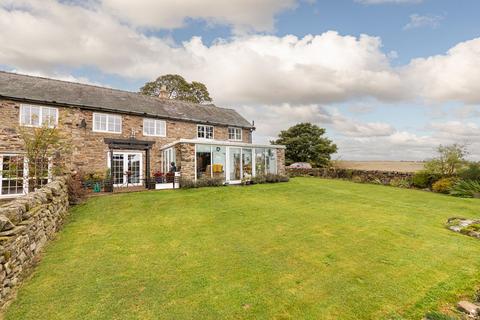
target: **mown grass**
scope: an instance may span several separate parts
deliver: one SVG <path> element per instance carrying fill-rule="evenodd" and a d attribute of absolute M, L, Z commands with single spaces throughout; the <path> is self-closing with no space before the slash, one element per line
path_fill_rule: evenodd
<path fill-rule="evenodd" d="M 6 319 L 296 319 L 420 319 L 426 311 L 435 310 L 445 304 L 454 303 L 460 295 L 473 293 L 474 286 L 480 283 L 480 240 L 453 233 L 444 228 L 445 219 L 452 216 L 480 217 L 480 200 L 460 199 L 419 191 L 312 178 L 297 178 L 288 183 L 265 185 L 125 194 L 95 198 L 72 210 L 70 221 L 46 250 L 42 261 L 33 275 L 19 291 L 18 299 L 7 309 Z"/>

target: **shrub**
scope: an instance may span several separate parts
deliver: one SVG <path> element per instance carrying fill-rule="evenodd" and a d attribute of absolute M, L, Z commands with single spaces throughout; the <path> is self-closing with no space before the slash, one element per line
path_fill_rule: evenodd
<path fill-rule="evenodd" d="M 470 162 L 467 167 L 460 170 L 458 174 L 459 177 L 464 180 L 480 180 L 480 163 L 478 162 Z"/>
<path fill-rule="evenodd" d="M 86 195 L 86 191 L 83 187 L 81 179 L 80 174 L 75 174 L 73 175 L 68 177 L 67 179 L 68 199 L 70 204 L 73 205 L 80 203 L 85 197 Z"/>
<path fill-rule="evenodd" d="M 394 178 L 389 182 L 390 186 L 402 188 L 409 188 L 411 187 L 411 183 L 410 179 L 404 178 Z"/>
<path fill-rule="evenodd" d="M 273 183 L 284 182 L 288 182 L 289 180 L 288 176 L 285 176 L 277 174 L 268 174 L 264 176 L 267 183 Z"/>
<path fill-rule="evenodd" d="M 201 178 L 196 181 L 189 179 L 188 179 L 181 177 L 179 183 L 180 181 L 180 188 L 188 189 L 191 188 L 212 187 L 216 187 L 223 186 L 224 184 L 223 178 L 213 178 L 205 177 Z"/>
<path fill-rule="evenodd" d="M 450 192 L 451 195 L 459 197 L 472 198 L 480 198 L 480 181 L 468 180 L 458 180 L 451 189 Z"/>
<path fill-rule="evenodd" d="M 436 158 L 430 160 L 425 163 L 425 167 L 428 172 L 436 173 L 445 176 L 452 176 L 458 173 L 459 170 L 463 167 L 466 162 L 465 157 L 468 153 L 465 145 L 453 144 L 451 145 L 440 145 L 437 150 L 438 154 Z"/>
<path fill-rule="evenodd" d="M 100 182 L 104 180 L 105 178 L 105 174 L 99 171 L 95 172 L 91 172 L 86 174 L 81 177 L 81 180 L 84 182 Z"/>
<path fill-rule="evenodd" d="M 263 175 L 257 175 L 259 176 L 252 177 L 251 181 L 252 181 L 253 184 L 261 184 L 266 183 L 266 177 Z"/>
<path fill-rule="evenodd" d="M 448 194 L 455 183 L 456 179 L 452 178 L 443 178 L 439 180 L 432 185 L 432 191 L 439 193 L 441 193 Z"/>
<path fill-rule="evenodd" d="M 415 174 L 412 179 L 412 185 L 416 187 L 422 189 L 431 188 L 434 183 L 442 178 L 442 176 L 438 174 L 432 173 L 424 170 L 416 173 Z"/>
<path fill-rule="evenodd" d="M 265 175 L 261 175 L 253 177 L 251 179 L 252 184 L 274 183 L 283 182 L 288 182 L 290 177 L 278 174 L 267 174 Z"/>
<path fill-rule="evenodd" d="M 196 182 L 196 187 L 217 187 L 222 186 L 224 185 L 224 181 L 223 178 L 214 178 L 205 177 L 198 179 Z"/>

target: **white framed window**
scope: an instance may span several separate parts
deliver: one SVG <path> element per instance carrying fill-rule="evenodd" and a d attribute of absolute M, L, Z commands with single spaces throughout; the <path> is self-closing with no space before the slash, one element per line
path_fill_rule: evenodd
<path fill-rule="evenodd" d="M 120 133 L 122 132 L 122 118 L 120 115 L 116 115 L 99 113 L 93 113 L 93 131 L 97 132 Z"/>
<path fill-rule="evenodd" d="M 143 135 L 148 136 L 153 136 L 166 137 L 166 121 L 162 120 L 152 119 L 143 118 Z"/>
<path fill-rule="evenodd" d="M 197 138 L 204 139 L 214 139 L 214 128 L 213 126 L 205 125 L 197 125 Z"/>
<path fill-rule="evenodd" d="M 27 168 L 24 157 L 20 155 L 14 155 L 10 154 L 8 155 L 0 155 L 0 197 L 5 197 L 25 194 L 28 190 L 26 184 Z"/>
<path fill-rule="evenodd" d="M 42 106 L 22 104 L 20 107 L 20 124 L 24 126 L 39 127 L 43 126 L 54 127 L 58 124 L 58 110 L 57 108 Z"/>
<path fill-rule="evenodd" d="M 242 141 L 242 130 L 243 129 L 234 127 L 230 127 L 229 126 L 228 131 L 229 140 L 238 141 Z"/>

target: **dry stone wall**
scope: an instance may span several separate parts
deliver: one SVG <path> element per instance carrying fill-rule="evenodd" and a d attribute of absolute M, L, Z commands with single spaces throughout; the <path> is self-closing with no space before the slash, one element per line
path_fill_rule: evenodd
<path fill-rule="evenodd" d="M 15 289 L 23 279 L 27 276 L 38 259 L 44 245 L 53 238 L 63 223 L 69 208 L 67 182 L 65 177 L 61 177 L 36 191 L 0 206 L 0 306 L 2 307 L 13 297 Z"/>
<path fill-rule="evenodd" d="M 373 183 L 388 185 L 395 179 L 405 179 L 409 180 L 413 178 L 414 173 L 410 173 L 390 171 L 376 171 L 358 170 L 348 169 L 326 168 L 300 169 L 287 168 L 287 172 L 290 177 L 305 176 L 312 176 L 325 178 L 353 180 L 358 182 Z"/>

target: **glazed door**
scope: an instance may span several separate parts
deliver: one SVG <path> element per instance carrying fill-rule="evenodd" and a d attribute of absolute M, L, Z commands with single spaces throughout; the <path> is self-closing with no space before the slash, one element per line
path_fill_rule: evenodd
<path fill-rule="evenodd" d="M 114 187 L 129 186 L 137 186 L 142 184 L 142 153 L 120 152 L 114 152 L 113 155 L 112 171 L 113 181 Z"/>

